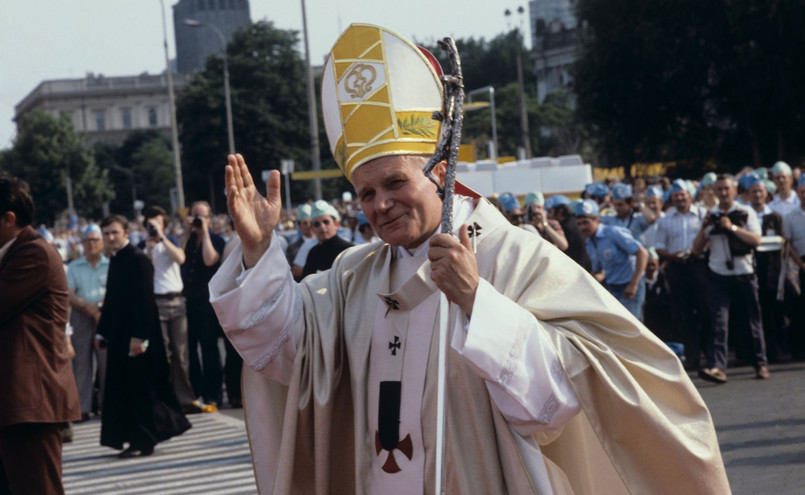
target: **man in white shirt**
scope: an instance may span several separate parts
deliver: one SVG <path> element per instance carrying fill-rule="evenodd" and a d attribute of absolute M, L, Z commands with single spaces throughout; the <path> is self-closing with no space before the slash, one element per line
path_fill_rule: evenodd
<path fill-rule="evenodd" d="M 761 243 L 761 228 L 753 209 L 735 202 L 736 188 L 734 177 L 723 173 L 716 179 L 715 190 L 720 204 L 705 217 L 694 241 L 692 254 L 697 257 L 709 246 L 710 253 L 708 264 L 710 272 L 708 283 L 708 299 L 712 332 L 706 354 L 707 366 L 698 370 L 701 378 L 719 384 L 726 383 L 730 305 L 735 304 L 745 308 L 752 340 L 753 360 L 758 380 L 769 378 L 759 302 L 757 279 L 754 272 L 753 249 Z"/>
<path fill-rule="evenodd" d="M 779 161 L 774 164 L 771 170 L 772 177 L 774 182 L 777 187 L 777 194 L 774 195 L 774 199 L 769 203 L 769 207 L 784 217 L 789 213 L 796 210 L 800 205 L 800 200 L 797 194 L 793 190 L 793 180 L 791 167 L 785 162 Z"/>
<path fill-rule="evenodd" d="M 704 257 L 691 254 L 694 240 L 707 213 L 703 207 L 695 205 L 683 179 L 677 179 L 672 184 L 670 190 L 673 207 L 656 223 L 657 229 L 655 248 L 660 258 L 667 263 L 665 270 L 672 300 L 672 332 L 671 339 L 684 344 L 686 357 L 685 366 L 689 369 L 698 370 L 702 350 L 706 348 L 709 329 L 709 308 L 707 298 L 708 269 Z"/>
<path fill-rule="evenodd" d="M 340 38 L 324 68 L 322 89 L 325 124 L 336 161 L 355 187 L 363 211 L 383 242 L 346 249 L 329 269 L 294 284 L 272 232 L 281 210 L 280 177 L 271 173 L 267 199 L 258 195 L 242 155 L 230 156 L 226 172 L 228 207 L 243 242 L 210 282 L 211 300 L 228 336 L 253 372 L 243 373 L 246 409 L 258 487 L 264 493 L 420 493 L 433 490 L 437 469 L 436 340 L 442 316 L 450 334 L 444 462 L 445 490 L 450 493 L 589 493 L 605 485 L 604 492 L 728 491 L 709 415 L 672 354 L 576 264 L 543 239 L 512 226 L 492 205 L 458 185 L 453 205 L 454 236 L 439 233 L 441 202 L 436 185 L 421 173 L 436 145 L 438 127 L 430 117 L 443 96 L 436 69 L 418 48 L 386 29 L 353 24 Z M 439 183 L 444 184 L 445 163 L 433 169 Z M 439 307 L 442 293 L 449 303 L 446 315 Z M 571 301 L 585 301 L 577 313 Z"/>
<path fill-rule="evenodd" d="M 160 206 L 150 206 L 144 212 L 143 224 L 146 229 L 147 237 L 138 247 L 144 250 L 154 266 L 154 290 L 165 347 L 170 369 L 170 379 L 175 394 L 184 412 L 201 412 L 201 407 L 195 402 L 195 395 L 189 381 L 189 355 L 186 311 L 180 267 L 185 262 L 185 253 L 177 239 L 165 233 L 167 214 Z"/>

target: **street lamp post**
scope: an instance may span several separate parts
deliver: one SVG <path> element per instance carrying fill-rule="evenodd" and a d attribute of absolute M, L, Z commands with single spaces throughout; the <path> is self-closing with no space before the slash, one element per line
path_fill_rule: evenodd
<path fill-rule="evenodd" d="M 494 86 L 488 85 L 481 88 L 469 91 L 467 94 L 468 99 L 468 103 L 472 103 L 472 95 L 488 91 L 489 95 L 490 108 L 491 112 L 492 138 L 492 155 L 490 158 L 497 160 L 498 156 L 498 148 L 496 119 L 495 102 L 495 91 Z"/>
<path fill-rule="evenodd" d="M 172 142 L 174 157 L 174 168 L 177 193 L 177 207 L 182 210 L 185 206 L 185 200 L 184 195 L 180 152 L 179 148 L 174 89 L 172 71 L 168 51 L 166 23 L 164 9 L 164 0 L 160 0 L 163 25 L 163 32 L 168 88 L 169 101 L 170 109 L 169 114 L 170 118 L 172 135 Z"/>
<path fill-rule="evenodd" d="M 311 148 L 311 162 L 313 171 L 319 171 L 321 167 L 319 152 L 318 123 L 316 99 L 315 95 L 309 48 L 306 14 L 305 0 L 301 0 L 302 16 L 306 64 L 306 72 L 308 95 L 309 117 Z M 322 198 L 321 179 L 317 177 L 314 181 L 314 195 L 317 200 Z"/>
<path fill-rule="evenodd" d="M 226 48 L 226 41 L 225 37 L 218 27 L 213 24 L 205 24 L 200 21 L 193 19 L 184 19 L 184 24 L 191 27 L 208 27 L 214 31 L 218 36 L 222 44 L 223 66 L 226 113 L 228 137 L 229 153 L 234 154 L 235 150 L 230 90 L 228 64 Z"/>

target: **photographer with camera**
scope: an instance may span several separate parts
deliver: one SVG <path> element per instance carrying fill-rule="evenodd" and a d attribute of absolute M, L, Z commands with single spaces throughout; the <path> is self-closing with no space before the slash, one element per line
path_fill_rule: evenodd
<path fill-rule="evenodd" d="M 761 244 L 761 231 L 757 216 L 752 208 L 735 202 L 736 188 L 734 178 L 727 174 L 720 174 L 714 185 L 719 204 L 702 220 L 702 227 L 694 240 L 692 254 L 699 257 L 709 246 L 709 262 L 708 301 L 712 331 L 706 353 L 707 367 L 699 370 L 699 377 L 718 384 L 727 383 L 726 371 L 727 365 L 729 314 L 731 304 L 740 305 L 746 310 L 752 338 L 753 358 L 757 378 L 764 379 L 769 377 L 758 295 L 758 284 L 754 269 L 754 256 L 753 249 Z"/>
<path fill-rule="evenodd" d="M 188 234 L 185 238 L 185 250 L 186 260 L 181 268 L 188 319 L 188 337 L 190 354 L 189 367 L 190 381 L 197 397 L 203 397 L 205 411 L 215 411 L 221 402 L 222 394 L 223 373 L 218 345 L 218 338 L 223 335 L 209 300 L 208 283 L 218 268 L 225 245 L 224 238 L 210 231 L 211 209 L 207 201 L 197 201 L 192 204 L 187 227 Z M 199 345 L 201 349 L 201 359 L 199 359 Z"/>
<path fill-rule="evenodd" d="M 193 403 L 195 396 L 189 381 L 189 361 L 187 319 L 185 301 L 182 295 L 183 287 L 180 268 L 185 261 L 185 254 L 180 246 L 180 242 L 172 235 L 165 235 L 168 216 L 165 210 L 158 206 L 150 206 L 143 212 L 144 218 L 143 225 L 146 229 L 147 237 L 138 247 L 146 252 L 154 267 L 154 292 L 158 309 L 161 328 L 169 365 L 171 386 L 184 412 L 197 412 L 198 408 Z"/>

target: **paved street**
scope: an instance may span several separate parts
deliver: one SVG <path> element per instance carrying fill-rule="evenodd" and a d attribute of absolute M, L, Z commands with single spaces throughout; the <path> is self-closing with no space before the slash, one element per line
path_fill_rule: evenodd
<path fill-rule="evenodd" d="M 188 416 L 194 427 L 181 436 L 159 445 L 152 457 L 121 460 L 114 457 L 118 452 L 98 445 L 100 420 L 75 425 L 75 440 L 64 448 L 64 481 L 67 494 L 206 494 L 251 494 L 256 492 L 241 410 L 224 410 L 218 413 Z M 718 386 L 707 383 L 694 376 L 693 380 L 711 410 L 734 495 L 751 495 L 772 493 L 777 495 L 802 494 L 805 487 L 805 362 L 770 366 L 772 377 L 766 381 L 755 380 L 751 366 L 728 369 L 729 383 Z"/>
<path fill-rule="evenodd" d="M 722 385 L 712 385 L 697 378 L 693 378 L 712 414 L 731 486 L 735 495 L 755 495 L 759 494 L 792 495 L 805 493 L 805 392 L 805 363 L 791 363 L 770 366 L 772 377 L 768 380 L 755 380 L 753 367 L 741 367 L 728 370 L 729 383 Z"/>
<path fill-rule="evenodd" d="M 252 494 L 256 493 L 245 429 L 243 421 L 221 413 L 188 415 L 193 427 L 182 435 L 158 445 L 153 456 L 120 460 L 116 457 L 117 451 L 99 445 L 100 420 L 96 419 L 85 423 L 74 425 L 74 442 L 65 444 L 63 481 L 67 495 L 88 494 L 139 494 L 178 495 L 182 494 L 227 495 Z"/>

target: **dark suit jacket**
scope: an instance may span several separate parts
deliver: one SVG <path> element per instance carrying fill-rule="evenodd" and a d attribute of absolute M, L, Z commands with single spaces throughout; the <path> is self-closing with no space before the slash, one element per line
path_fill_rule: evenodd
<path fill-rule="evenodd" d="M 59 253 L 30 227 L 25 227 L 0 262 L 0 427 L 22 423 L 58 423 L 77 420 L 81 417 L 77 389 L 67 353 L 65 331 L 68 307 L 68 291 L 65 273 Z"/>

